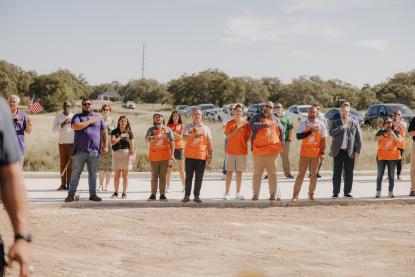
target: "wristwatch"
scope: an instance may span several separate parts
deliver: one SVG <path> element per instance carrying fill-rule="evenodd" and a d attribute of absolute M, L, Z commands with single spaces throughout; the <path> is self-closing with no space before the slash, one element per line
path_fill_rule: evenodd
<path fill-rule="evenodd" d="M 30 243 L 32 242 L 32 237 L 29 233 L 28 235 L 15 234 L 15 242 L 19 240 L 24 240 Z"/>

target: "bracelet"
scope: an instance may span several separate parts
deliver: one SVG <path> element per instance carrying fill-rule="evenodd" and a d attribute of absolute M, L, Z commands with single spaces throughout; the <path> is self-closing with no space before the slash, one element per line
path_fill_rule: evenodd
<path fill-rule="evenodd" d="M 30 234 L 28 235 L 15 234 L 15 242 L 19 240 L 25 240 L 27 242 L 31 243 L 32 241 L 32 236 Z"/>

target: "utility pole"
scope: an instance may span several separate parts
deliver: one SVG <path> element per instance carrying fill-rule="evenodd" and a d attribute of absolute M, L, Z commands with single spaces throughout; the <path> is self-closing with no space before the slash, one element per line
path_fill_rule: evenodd
<path fill-rule="evenodd" d="M 141 79 L 144 79 L 144 74 L 145 58 L 145 45 L 143 42 L 142 53 L 142 59 L 141 74 Z"/>

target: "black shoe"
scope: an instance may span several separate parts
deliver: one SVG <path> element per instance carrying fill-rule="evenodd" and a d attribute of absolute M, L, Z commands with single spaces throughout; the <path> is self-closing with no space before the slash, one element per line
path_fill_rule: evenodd
<path fill-rule="evenodd" d="M 333 194 L 332 197 L 332 199 L 337 199 L 338 198 L 338 194 Z"/>
<path fill-rule="evenodd" d="M 265 175 L 264 179 L 267 180 L 268 179 L 268 175 Z"/>
<path fill-rule="evenodd" d="M 308 178 L 311 178 L 311 174 L 310 175 L 309 173 Z"/>
<path fill-rule="evenodd" d="M 151 197 L 148 198 L 148 201 L 155 201 L 156 200 L 156 196 L 153 194 L 149 196 Z"/>
<path fill-rule="evenodd" d="M 346 198 L 350 198 L 350 199 L 354 197 L 350 194 L 348 193 L 344 194 L 345 199 Z"/>
<path fill-rule="evenodd" d="M 161 194 L 159 198 L 160 201 L 164 201 L 167 202 L 168 201 L 167 197 L 163 194 Z"/>
<path fill-rule="evenodd" d="M 198 197 L 194 197 L 194 201 L 197 203 L 202 203 L 202 200 Z"/>
<path fill-rule="evenodd" d="M 93 196 L 92 194 L 89 198 L 90 201 L 94 201 L 99 202 L 103 200 L 95 194 Z"/>
<path fill-rule="evenodd" d="M 127 194 L 124 192 L 123 191 L 121 199 L 122 198 L 123 199 L 127 199 Z"/>
<path fill-rule="evenodd" d="M 57 190 L 57 191 L 61 191 L 66 190 L 66 186 L 62 186 L 64 185 L 60 186 Z"/>
<path fill-rule="evenodd" d="M 294 179 L 294 176 L 290 174 L 285 177 L 288 179 Z"/>
<path fill-rule="evenodd" d="M 118 192 L 114 192 L 112 196 L 111 195 L 111 199 L 118 199 L 119 197 L 118 196 Z"/>
<path fill-rule="evenodd" d="M 65 202 L 73 202 L 74 200 L 74 196 L 68 196 L 65 198 Z"/>
<path fill-rule="evenodd" d="M 182 200 L 183 203 L 189 202 L 190 200 L 189 196 L 184 196 L 184 198 Z"/>
<path fill-rule="evenodd" d="M 317 178 L 321 178 L 322 177 L 318 172 L 317 177 Z"/>

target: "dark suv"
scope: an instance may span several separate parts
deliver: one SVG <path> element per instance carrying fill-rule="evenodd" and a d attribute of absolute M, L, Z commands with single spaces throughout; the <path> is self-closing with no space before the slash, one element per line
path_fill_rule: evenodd
<path fill-rule="evenodd" d="M 247 119 L 249 122 L 251 118 L 256 114 L 261 112 L 262 111 L 265 104 L 266 103 L 258 103 L 254 104 L 250 104 L 248 107 L 247 114 Z"/>
<path fill-rule="evenodd" d="M 383 103 L 381 104 L 376 104 L 370 105 L 366 114 L 365 113 L 364 121 L 365 125 L 369 125 L 374 126 L 379 124 L 379 119 L 383 119 L 387 117 L 393 117 L 394 112 L 401 111 L 403 120 L 409 123 L 415 116 L 415 113 L 406 106 L 407 105 L 396 103 Z"/>

